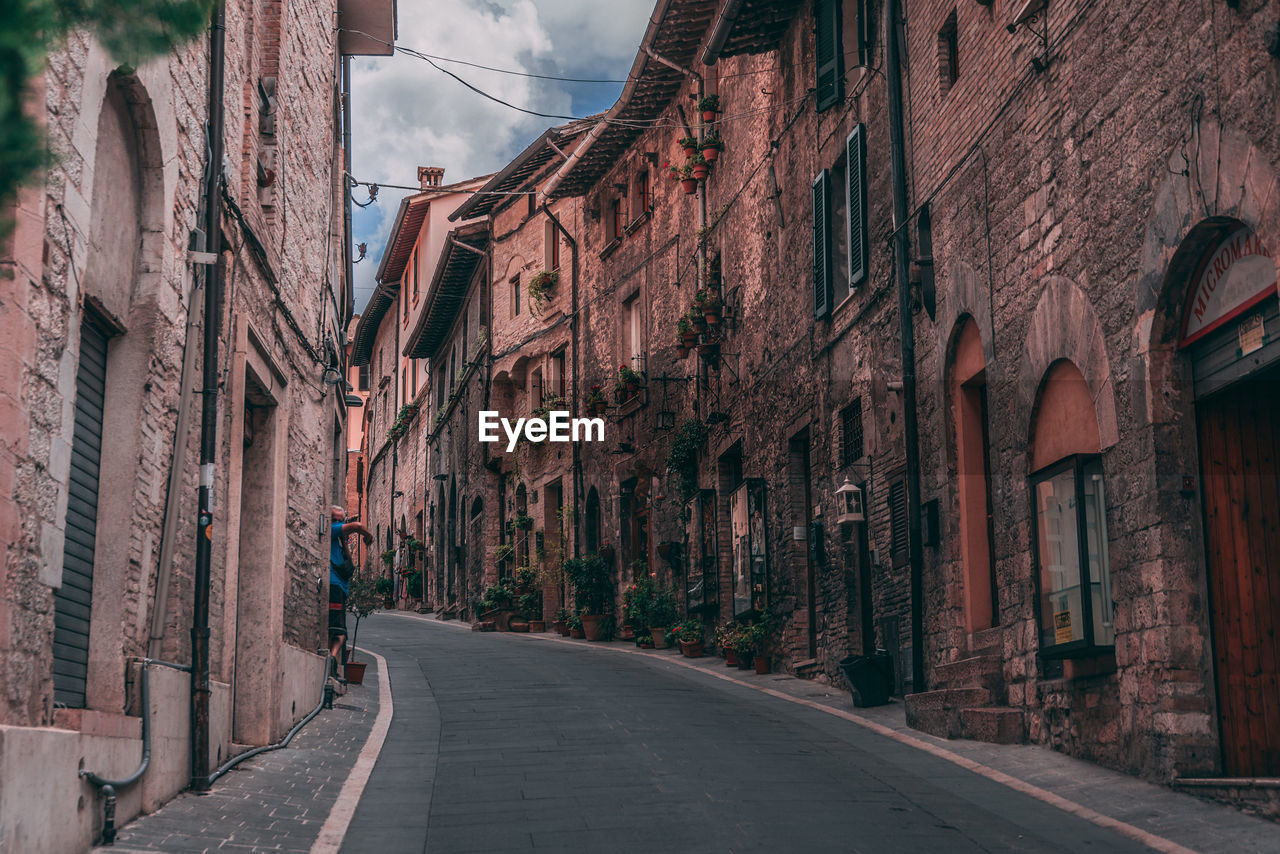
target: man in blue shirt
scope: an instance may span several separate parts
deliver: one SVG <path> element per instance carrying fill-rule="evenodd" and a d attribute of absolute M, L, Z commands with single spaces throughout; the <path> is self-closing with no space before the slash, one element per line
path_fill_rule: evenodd
<path fill-rule="evenodd" d="M 331 511 L 331 562 L 329 605 L 329 622 L 330 650 L 334 667 L 344 659 L 344 648 L 347 635 L 345 609 L 350 580 L 355 570 L 346 546 L 347 538 L 352 533 L 359 534 L 367 544 L 373 541 L 373 536 L 360 522 L 345 522 L 345 509 L 335 505 Z"/>

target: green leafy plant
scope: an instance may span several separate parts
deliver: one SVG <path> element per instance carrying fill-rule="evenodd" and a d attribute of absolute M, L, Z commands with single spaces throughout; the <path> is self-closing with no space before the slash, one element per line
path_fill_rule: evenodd
<path fill-rule="evenodd" d="M 623 591 L 623 610 L 624 620 L 638 630 L 644 630 L 655 624 L 651 622 L 654 596 L 658 593 L 655 582 L 647 575 L 638 578 Z"/>
<path fill-rule="evenodd" d="M 533 276 L 529 281 L 527 288 L 530 304 L 530 309 L 535 317 L 540 317 L 543 310 L 551 298 L 551 294 L 558 282 L 559 274 L 556 270 L 543 270 Z"/>
<path fill-rule="evenodd" d="M 505 561 L 513 555 L 514 551 L 514 546 L 509 543 L 504 543 L 497 546 L 495 550 L 495 560 L 499 562 Z"/>
<path fill-rule="evenodd" d="M 528 530 L 532 529 L 534 520 L 531 516 L 523 514 L 518 514 L 508 522 L 508 529 L 513 532 L 517 530 Z"/>
<path fill-rule="evenodd" d="M 723 139 L 716 134 L 708 134 L 698 145 L 701 151 L 705 151 L 709 149 L 713 149 L 719 151 L 723 151 L 725 146 Z"/>
<path fill-rule="evenodd" d="M 409 598 L 420 599 L 425 598 L 424 582 L 425 578 L 421 571 L 415 571 L 408 576 L 406 583 L 406 592 Z"/>
<path fill-rule="evenodd" d="M 678 145 L 682 148 L 687 149 L 695 149 L 698 147 L 699 143 L 695 137 L 690 136 L 682 138 L 678 141 Z"/>
<path fill-rule="evenodd" d="M 570 629 L 582 630 L 582 623 L 580 615 L 574 614 L 567 619 L 567 624 Z"/>
<path fill-rule="evenodd" d="M 409 431 L 409 426 L 419 410 L 419 403 L 414 400 L 402 406 L 395 420 L 386 435 L 389 441 L 394 441 Z"/>
<path fill-rule="evenodd" d="M 649 620 L 651 628 L 668 628 L 676 623 L 678 616 L 677 605 L 674 593 L 670 588 L 656 589 L 650 603 Z"/>
<path fill-rule="evenodd" d="M 697 452 L 708 436 L 708 427 L 700 419 L 688 419 L 682 423 L 675 433 L 666 463 L 667 469 L 679 476 L 679 487 L 682 499 L 686 501 L 697 493 Z"/>
<path fill-rule="evenodd" d="M 564 562 L 564 572 L 573 589 L 576 603 L 580 612 L 591 614 L 605 614 L 613 611 L 614 599 L 614 584 L 611 572 L 607 563 L 597 555 L 588 555 L 580 558 L 572 558 Z"/>
<path fill-rule="evenodd" d="M 375 590 L 377 594 L 383 597 L 391 596 L 394 592 L 394 584 L 391 578 L 384 576 L 379 576 L 375 582 Z"/>
<path fill-rule="evenodd" d="M 705 630 L 703 624 L 697 620 L 691 619 L 685 621 L 674 627 L 673 631 L 677 639 L 689 643 L 703 643 Z"/>
<path fill-rule="evenodd" d="M 381 553 L 380 557 L 383 563 L 387 565 L 393 564 L 396 553 L 396 549 L 388 549 Z"/>
<path fill-rule="evenodd" d="M 377 581 L 366 575 L 358 575 L 350 581 L 345 607 L 355 618 L 351 639 L 351 646 L 355 647 L 360 620 L 379 610 L 382 606 L 384 596 L 378 590 Z"/>
<path fill-rule="evenodd" d="M 676 323 L 676 331 L 678 336 L 683 336 L 693 331 L 693 327 L 690 319 L 686 316 L 681 316 Z"/>
<path fill-rule="evenodd" d="M 642 385 L 644 381 L 643 375 L 626 365 L 620 365 L 618 373 L 619 379 L 623 384 L 638 385 Z"/>
<path fill-rule="evenodd" d="M 697 111 L 702 112 L 719 112 L 720 108 L 720 99 L 718 94 L 712 94 L 703 97 L 697 101 L 696 106 Z"/>

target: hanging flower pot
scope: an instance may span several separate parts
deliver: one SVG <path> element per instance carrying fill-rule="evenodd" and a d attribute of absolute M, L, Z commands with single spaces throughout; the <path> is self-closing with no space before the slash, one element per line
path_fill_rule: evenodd
<path fill-rule="evenodd" d="M 681 183 L 685 194 L 692 195 L 696 193 L 698 184 L 697 180 L 691 177 L 682 179 Z"/>
<path fill-rule="evenodd" d="M 686 157 L 693 157 L 697 152 L 698 144 L 699 144 L 697 139 L 693 137 L 685 137 L 680 140 L 679 143 L 683 150 Z"/>
<path fill-rule="evenodd" d="M 705 180 L 709 173 L 710 169 L 705 159 L 700 155 L 695 155 L 690 161 L 692 177 L 700 181 Z"/>
<path fill-rule="evenodd" d="M 718 95 L 712 94 L 699 99 L 696 105 L 696 109 L 700 112 L 704 122 L 713 122 L 720 111 L 720 103 Z"/>
<path fill-rule="evenodd" d="M 713 162 L 717 160 L 720 152 L 724 146 L 723 141 L 717 136 L 713 135 L 709 135 L 701 142 L 700 146 L 702 157 L 709 163 Z"/>
<path fill-rule="evenodd" d="M 682 343 L 678 344 L 676 350 L 678 359 L 683 359 L 687 357 L 689 351 L 687 347 Z"/>

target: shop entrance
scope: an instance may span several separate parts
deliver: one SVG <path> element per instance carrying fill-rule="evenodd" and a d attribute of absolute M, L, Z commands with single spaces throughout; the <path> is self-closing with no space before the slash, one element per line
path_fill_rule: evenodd
<path fill-rule="evenodd" d="M 1280 464 L 1280 311 L 1273 258 L 1254 232 L 1240 223 L 1222 225 L 1219 240 L 1199 264 L 1184 310 L 1180 340 L 1190 357 L 1194 376 L 1202 501 L 1206 539 L 1206 571 L 1224 774 L 1234 777 L 1272 777 L 1280 775 Z"/>

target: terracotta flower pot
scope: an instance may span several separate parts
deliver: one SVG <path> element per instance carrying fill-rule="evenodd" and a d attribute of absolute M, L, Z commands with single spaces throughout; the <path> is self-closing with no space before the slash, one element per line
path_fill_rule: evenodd
<path fill-rule="evenodd" d="M 542 620 L 530 620 L 528 631 L 536 633 L 544 633 L 546 630 L 546 623 Z"/>
<path fill-rule="evenodd" d="M 633 640 L 635 637 L 635 633 L 634 629 L 631 625 L 627 624 L 621 627 L 619 631 L 619 637 L 623 640 Z"/>
<path fill-rule="evenodd" d="M 686 157 L 690 157 L 694 156 L 697 152 L 696 147 L 691 146 L 687 146 L 683 150 Z"/>
<path fill-rule="evenodd" d="M 683 189 L 686 194 L 692 195 L 696 193 L 698 182 L 695 178 L 686 178 L 681 181 Z"/>
<path fill-rule="evenodd" d="M 732 649 L 725 649 L 726 659 L 726 666 L 738 666 L 738 655 L 736 650 Z"/>
<path fill-rule="evenodd" d="M 569 629 L 569 637 L 577 639 L 582 639 L 586 636 L 582 629 L 574 627 Z"/>
<path fill-rule="evenodd" d="M 664 649 L 668 648 L 665 638 L 668 629 L 664 627 L 651 628 L 651 633 L 655 649 Z"/>
<path fill-rule="evenodd" d="M 771 659 L 768 655 L 757 654 L 754 661 L 755 671 L 759 676 L 771 673 Z"/>
<path fill-rule="evenodd" d="M 720 152 L 718 148 L 714 147 L 710 147 L 702 149 L 702 157 L 709 163 L 716 162 Z"/>
<path fill-rule="evenodd" d="M 719 308 L 709 309 L 704 311 L 704 318 L 709 326 L 718 326 L 721 319 L 721 313 Z"/>
<path fill-rule="evenodd" d="M 676 350 L 678 359 L 683 359 L 687 357 L 689 352 L 688 348 L 682 343 L 677 346 Z"/>
<path fill-rule="evenodd" d="M 355 684 L 362 684 L 367 663 L 349 660 L 345 665 L 344 670 L 344 676 L 348 683 Z"/>
<path fill-rule="evenodd" d="M 711 122 L 715 121 L 718 112 L 714 110 L 703 110 L 701 115 L 704 122 Z"/>
<path fill-rule="evenodd" d="M 695 164 L 692 170 L 693 178 L 699 181 L 706 179 L 709 173 L 709 167 L 705 164 Z"/>
<path fill-rule="evenodd" d="M 687 641 L 681 640 L 680 643 L 681 652 L 685 657 L 694 658 L 702 657 L 704 653 L 704 644 L 700 641 Z"/>
<path fill-rule="evenodd" d="M 590 641 L 599 641 L 604 639 L 604 624 L 606 619 L 606 615 L 596 615 L 582 614 L 581 618 L 586 639 Z"/>
<path fill-rule="evenodd" d="M 522 620 L 511 619 L 508 624 L 510 631 L 515 632 L 526 633 L 530 631 L 530 623 Z"/>

